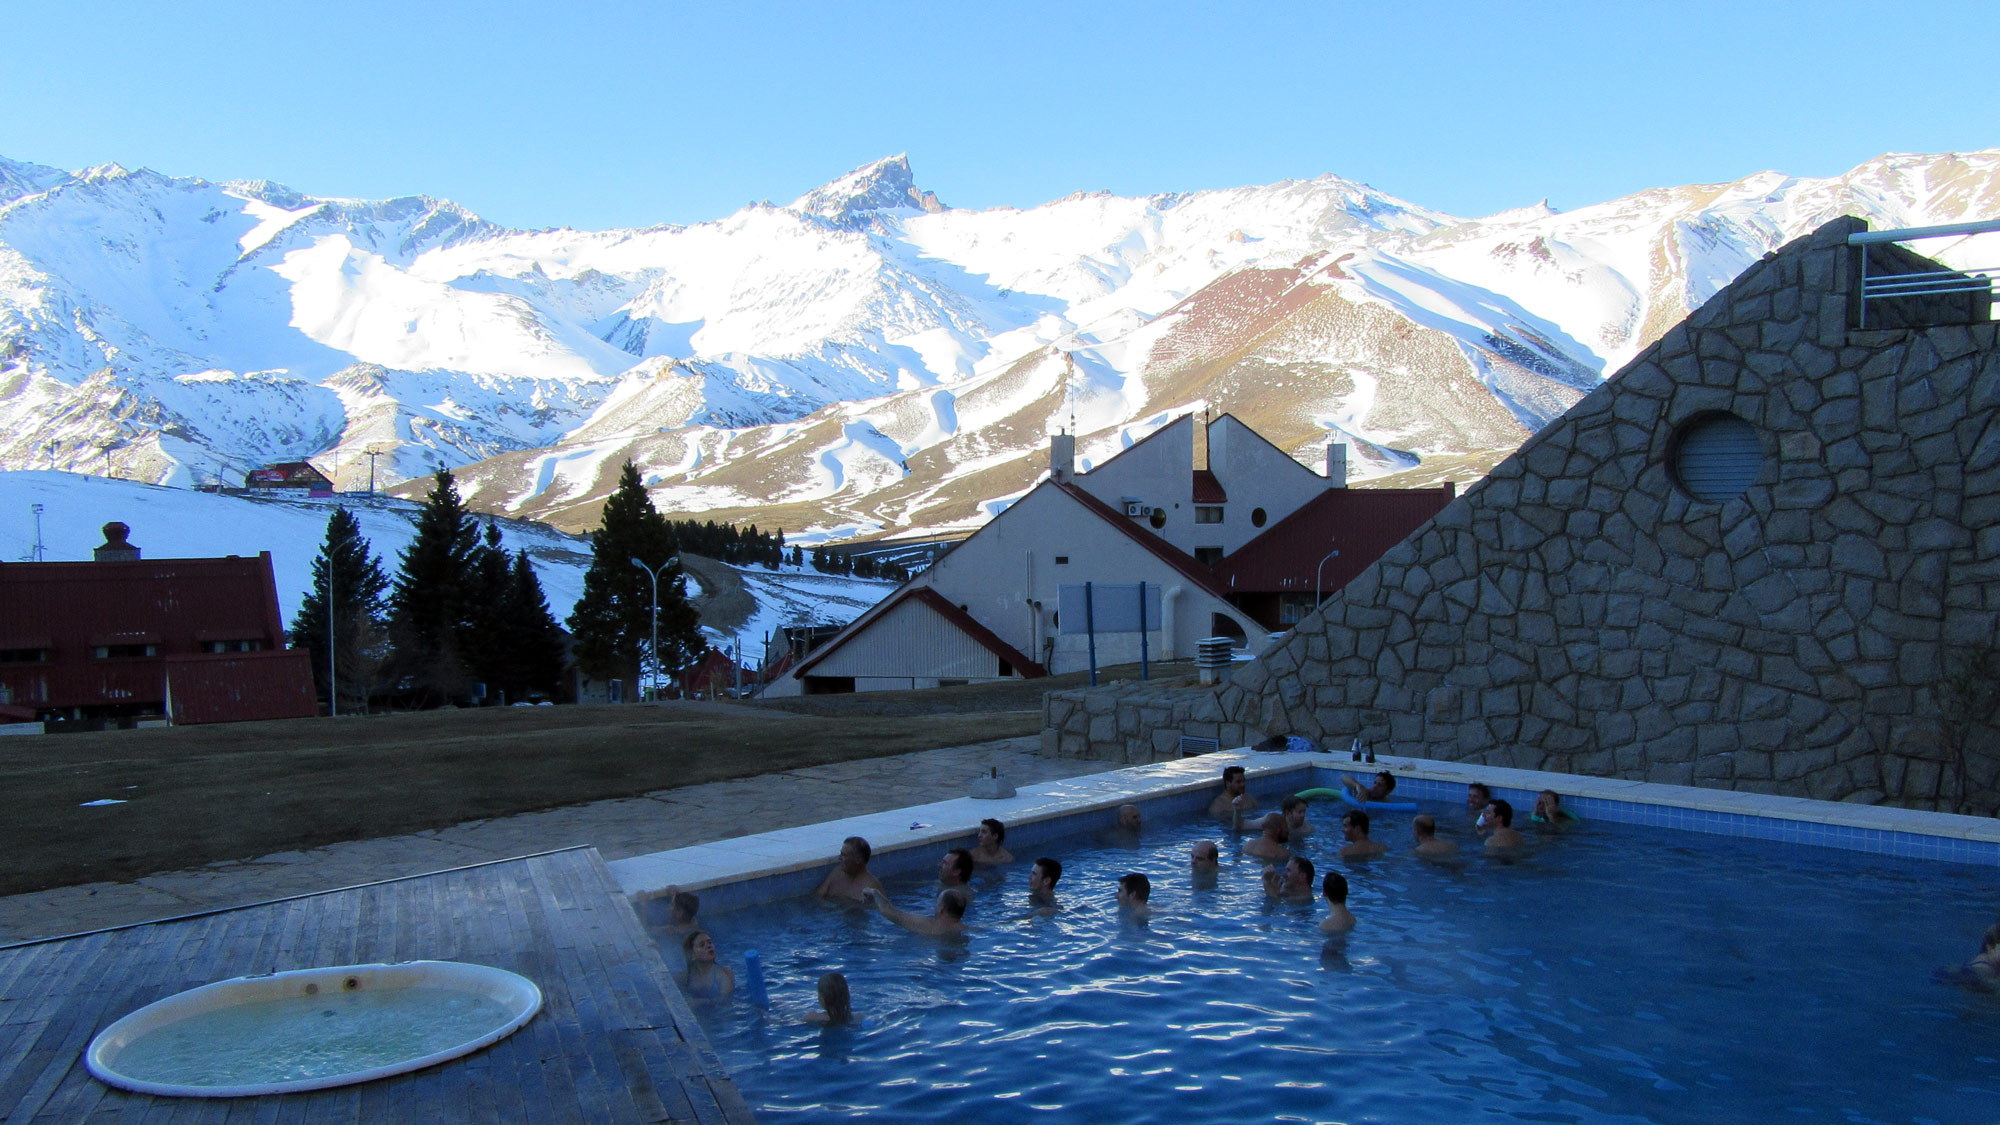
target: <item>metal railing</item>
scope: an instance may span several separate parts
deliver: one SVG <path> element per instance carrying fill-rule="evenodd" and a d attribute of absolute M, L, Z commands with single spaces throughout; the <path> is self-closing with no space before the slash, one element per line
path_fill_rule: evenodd
<path fill-rule="evenodd" d="M 1856 310 L 1856 329 L 1867 329 L 1869 302 L 1875 301 L 1960 292 L 1993 292 L 1994 275 L 2000 272 L 2000 266 L 1878 275 L 1870 276 L 1866 247 L 1873 244 L 1905 242 L 1922 239 L 1971 235 L 2000 231 L 2000 219 L 1894 230 L 1857 232 L 1848 236 L 1847 245 L 1859 248 L 1859 297 Z"/>

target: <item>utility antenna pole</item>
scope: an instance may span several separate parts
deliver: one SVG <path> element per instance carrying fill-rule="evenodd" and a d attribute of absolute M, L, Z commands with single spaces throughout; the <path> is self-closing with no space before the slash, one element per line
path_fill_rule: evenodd
<path fill-rule="evenodd" d="M 45 561 L 45 551 L 42 533 L 42 516 L 46 507 L 41 503 L 31 503 L 31 509 L 34 516 L 36 533 L 32 554 L 33 561 L 40 562 Z"/>
<path fill-rule="evenodd" d="M 1066 367 L 1065 382 L 1065 396 L 1068 408 L 1069 431 L 1074 437 L 1077 433 L 1075 410 L 1075 383 L 1076 375 L 1072 352 L 1064 351 Z"/>
<path fill-rule="evenodd" d="M 381 450 L 371 449 L 365 453 L 369 459 L 369 494 L 372 498 L 376 494 L 375 467 L 376 458 L 381 455 Z"/>

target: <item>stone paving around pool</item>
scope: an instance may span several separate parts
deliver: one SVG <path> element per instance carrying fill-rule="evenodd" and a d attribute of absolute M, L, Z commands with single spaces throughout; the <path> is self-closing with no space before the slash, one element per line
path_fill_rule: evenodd
<path fill-rule="evenodd" d="M 607 861 L 964 796 L 974 780 L 994 767 L 1017 786 L 1106 771 L 1119 763 L 1040 757 L 1038 737 L 1023 737 L 807 768 L 463 824 L 412 835 L 356 841 L 147 876 L 133 882 L 101 882 L 0 898 L 0 944 L 158 919 L 580 845 L 594 845 Z"/>

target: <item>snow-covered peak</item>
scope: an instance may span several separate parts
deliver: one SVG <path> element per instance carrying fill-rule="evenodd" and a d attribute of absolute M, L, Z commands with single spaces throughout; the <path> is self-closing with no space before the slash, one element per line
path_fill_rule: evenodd
<path fill-rule="evenodd" d="M 912 208 L 933 213 L 946 210 L 934 193 L 920 190 L 916 185 L 906 154 L 900 153 L 865 165 L 802 196 L 790 204 L 789 209 L 837 220 L 851 219 L 872 211 Z"/>
<path fill-rule="evenodd" d="M 52 167 L 10 160 L 0 156 L 0 207 L 19 198 L 49 190 L 70 179 L 67 173 Z"/>

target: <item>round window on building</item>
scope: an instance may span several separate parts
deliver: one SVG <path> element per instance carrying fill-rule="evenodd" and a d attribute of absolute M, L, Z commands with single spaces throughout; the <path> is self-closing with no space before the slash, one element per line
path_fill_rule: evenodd
<path fill-rule="evenodd" d="M 1152 509 L 1149 519 L 1150 525 L 1156 529 L 1160 529 L 1164 527 L 1167 521 L 1165 510 L 1157 507 Z"/>
<path fill-rule="evenodd" d="M 1669 458 L 1669 467 L 1677 484 L 1694 499 L 1718 504 L 1742 496 L 1761 474 L 1766 458 L 1760 433 L 1752 423 L 1732 414 L 1717 412 L 1697 416 L 1684 423 L 1676 433 Z"/>
<path fill-rule="evenodd" d="M 1252 509 L 1250 519 L 1254 527 L 1262 528 L 1268 519 L 1266 510 L 1260 507 Z"/>

